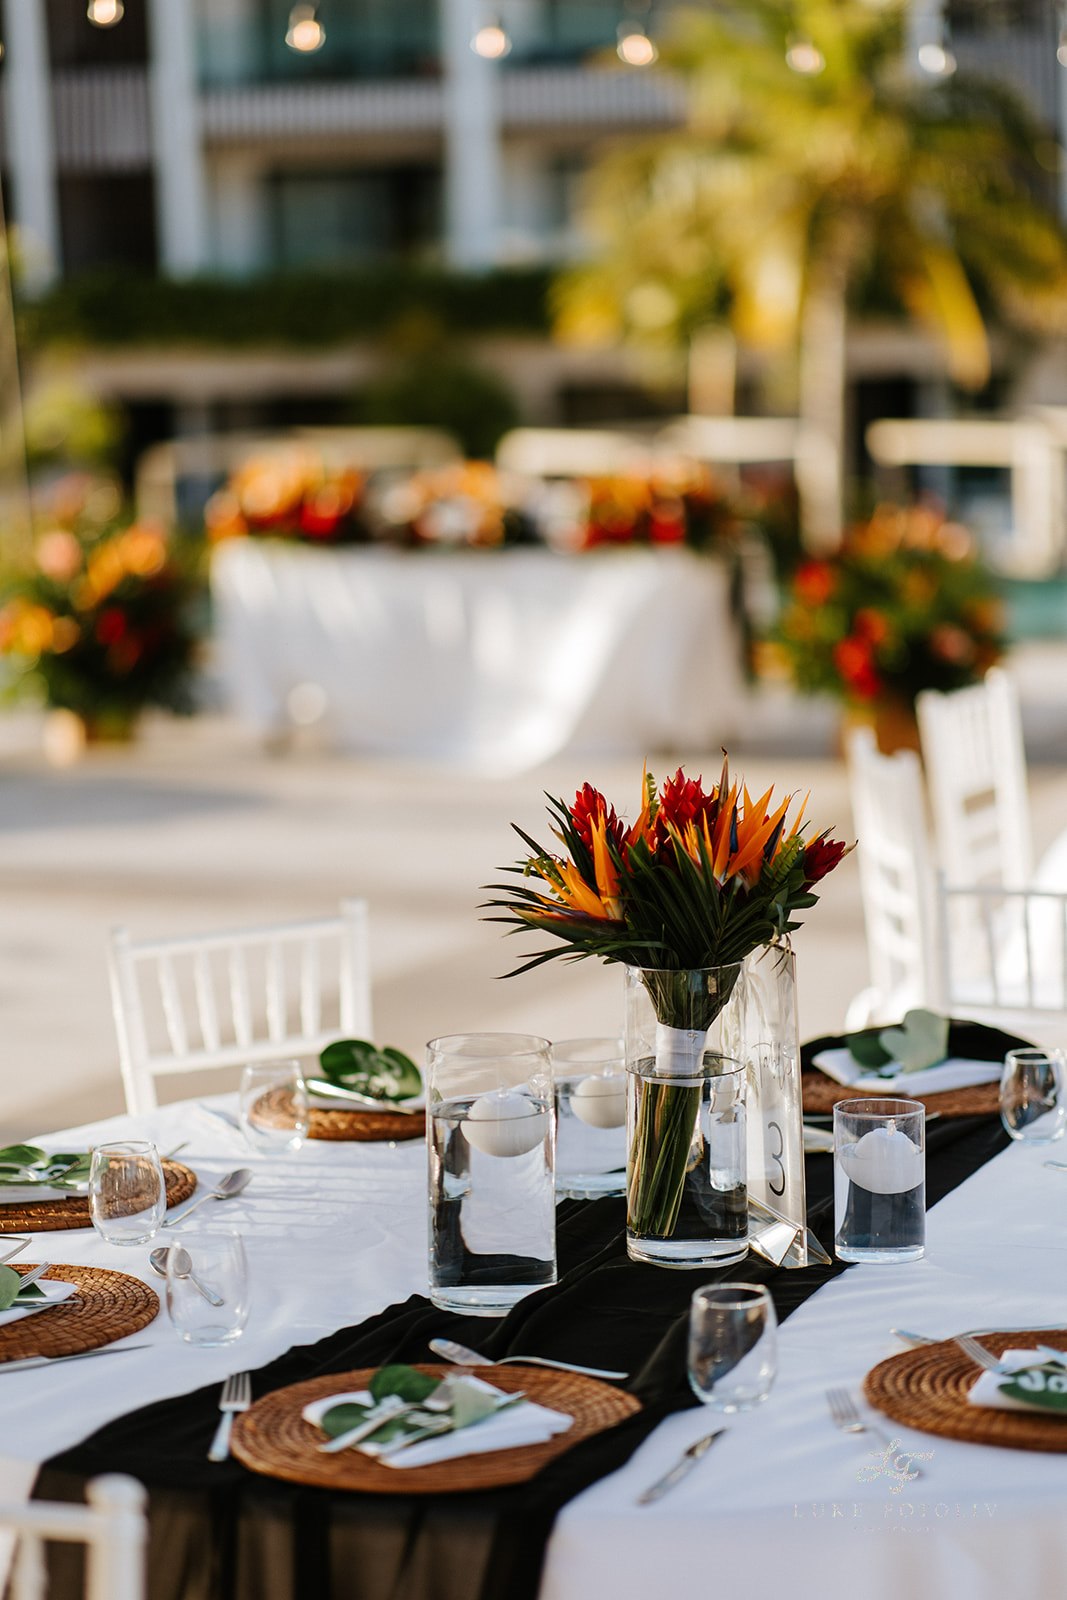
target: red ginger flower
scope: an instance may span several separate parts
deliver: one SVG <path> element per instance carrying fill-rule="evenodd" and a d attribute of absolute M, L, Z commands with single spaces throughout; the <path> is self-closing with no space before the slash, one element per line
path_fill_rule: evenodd
<path fill-rule="evenodd" d="M 805 848 L 803 861 L 805 882 L 809 884 L 817 882 L 827 876 L 838 864 L 850 847 L 843 842 L 829 839 L 826 834 L 821 834 L 810 842 Z"/>

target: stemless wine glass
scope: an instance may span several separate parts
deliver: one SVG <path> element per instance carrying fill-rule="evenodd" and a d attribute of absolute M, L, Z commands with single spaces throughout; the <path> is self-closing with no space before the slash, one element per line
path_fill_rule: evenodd
<path fill-rule="evenodd" d="M 168 1314 L 181 1340 L 197 1346 L 220 1346 L 238 1339 L 247 1323 L 249 1308 L 247 1257 L 241 1235 L 233 1229 L 219 1228 L 181 1235 L 181 1243 L 169 1247 L 166 1266 Z"/>
<path fill-rule="evenodd" d="M 1067 1093 L 1065 1089 L 1065 1063 L 1062 1051 L 1020 1047 L 1007 1052 L 1000 1088 L 1000 1112 L 1003 1125 L 1012 1139 L 1032 1143 L 1049 1143 L 1062 1137 L 1067 1127 Z"/>
<path fill-rule="evenodd" d="M 243 1070 L 240 1089 L 240 1119 L 245 1138 L 251 1149 L 267 1154 L 299 1149 L 308 1135 L 309 1117 L 307 1089 L 298 1060 L 292 1059 L 248 1064 Z"/>
<path fill-rule="evenodd" d="M 116 1245 L 139 1245 L 152 1239 L 161 1227 L 166 1209 L 166 1186 L 157 1147 L 150 1141 L 124 1141 L 99 1145 L 92 1149 L 89 1185 L 89 1207 L 93 1226 L 106 1242 Z"/>
<path fill-rule="evenodd" d="M 691 1388 L 701 1402 L 724 1412 L 748 1410 L 767 1398 L 777 1372 L 777 1317 L 769 1292 L 757 1285 L 741 1282 L 726 1282 L 700 1288 L 692 1295 L 689 1326 L 688 1375 Z"/>

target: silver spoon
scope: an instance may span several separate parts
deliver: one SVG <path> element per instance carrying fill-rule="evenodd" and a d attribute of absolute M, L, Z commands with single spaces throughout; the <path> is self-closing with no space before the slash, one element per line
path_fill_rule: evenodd
<path fill-rule="evenodd" d="M 307 1088 L 316 1095 L 341 1099 L 381 1110 L 395 1111 L 405 1115 L 424 1116 L 424 1106 L 413 1107 L 389 1100 L 381 1100 L 352 1089 L 320 1079 L 306 1079 Z"/>
<path fill-rule="evenodd" d="M 251 1169 L 234 1169 L 223 1177 L 214 1188 L 196 1200 L 177 1216 L 165 1219 L 161 1226 L 165 1228 L 180 1225 L 194 1211 L 201 1205 L 211 1200 L 224 1200 L 236 1197 L 247 1187 L 253 1175 Z"/>
<path fill-rule="evenodd" d="M 510 1363 L 542 1366 L 600 1378 L 621 1380 L 630 1376 L 625 1372 L 609 1369 L 599 1369 L 536 1356 L 509 1356 L 496 1361 L 456 1341 L 442 1338 L 434 1338 L 429 1341 L 429 1347 L 433 1352 L 454 1363 L 466 1366 L 491 1366 Z"/>
<path fill-rule="evenodd" d="M 172 1270 L 174 1275 L 182 1279 L 188 1278 L 201 1295 L 213 1306 L 220 1307 L 226 1302 L 203 1284 L 192 1271 L 192 1264 L 188 1252 L 179 1246 L 163 1247 L 152 1249 L 149 1259 L 154 1270 L 163 1277 L 167 1277 L 168 1257 L 173 1258 Z"/>

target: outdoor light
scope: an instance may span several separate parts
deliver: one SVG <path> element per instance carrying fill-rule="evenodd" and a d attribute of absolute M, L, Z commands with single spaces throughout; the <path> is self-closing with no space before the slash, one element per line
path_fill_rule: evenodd
<path fill-rule="evenodd" d="M 489 60 L 503 59 L 512 49 L 512 42 L 506 30 L 499 19 L 493 19 L 478 28 L 471 40 L 471 49 L 480 56 Z"/>
<path fill-rule="evenodd" d="M 826 64 L 824 56 L 812 40 L 803 37 L 792 40 L 787 49 L 785 58 L 787 66 L 796 73 L 813 76 L 822 72 Z"/>
<path fill-rule="evenodd" d="M 957 63 L 954 54 L 943 43 L 930 41 L 920 45 L 917 52 L 917 59 L 921 70 L 931 76 L 949 77 L 956 71 Z"/>
<path fill-rule="evenodd" d="M 110 28 L 122 20 L 124 13 L 124 5 L 123 0 L 88 0 L 87 13 L 88 21 L 93 25 L 100 28 Z"/>
<path fill-rule="evenodd" d="M 646 31 L 645 26 L 637 21 L 625 21 L 619 26 L 618 33 L 617 54 L 625 64 L 635 67 L 642 67 L 654 64 L 659 54 L 657 47 Z"/>
<path fill-rule="evenodd" d="M 288 47 L 300 53 L 312 53 L 321 48 L 325 42 L 327 32 L 317 16 L 317 7 L 313 4 L 296 4 L 290 12 L 285 40 Z"/>

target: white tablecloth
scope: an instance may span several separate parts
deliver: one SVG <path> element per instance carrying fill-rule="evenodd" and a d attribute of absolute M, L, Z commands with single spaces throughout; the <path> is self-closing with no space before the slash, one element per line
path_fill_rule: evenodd
<path fill-rule="evenodd" d="M 501 773 L 522 771 L 568 747 L 606 755 L 718 749 L 736 730 L 740 699 L 740 646 L 728 604 L 728 575 L 721 563 L 683 549 L 610 551 L 570 557 L 545 550 L 403 552 L 385 549 L 315 549 L 243 538 L 223 544 L 212 556 L 212 593 L 224 686 L 233 709 L 254 730 L 267 734 L 317 712 L 338 746 L 382 754 L 434 758 Z"/>
<path fill-rule="evenodd" d="M 888 1330 L 899 1325 L 938 1335 L 992 1324 L 1067 1323 L 1063 1292 L 1067 1262 L 1067 1175 L 1043 1168 L 1048 1151 L 1014 1145 L 938 1205 L 929 1216 L 927 1257 L 911 1266 L 854 1268 L 811 1298 L 781 1329 L 780 1374 L 770 1399 L 759 1411 L 729 1420 L 730 1431 L 682 1485 L 655 1506 L 636 1508 L 635 1495 L 716 1419 L 702 1408 L 668 1418 L 622 1470 L 589 1489 L 564 1509 L 549 1545 L 542 1600 L 582 1600 L 604 1592 L 619 1600 L 690 1591 L 824 1600 L 1001 1600 L 1004 1595 L 1058 1596 L 1067 1578 L 1067 1457 L 966 1445 L 893 1427 L 907 1449 L 933 1452 L 921 1481 L 896 1494 L 888 1478 L 860 1483 L 860 1469 L 876 1461 L 866 1441 L 831 1429 L 823 1392 L 833 1382 L 856 1387 L 870 1366 L 897 1347 Z M 120 1118 L 41 1141 L 72 1149 L 89 1139 L 147 1130 L 166 1148 L 187 1137 L 192 1143 L 182 1157 L 206 1180 L 239 1163 L 254 1167 L 255 1179 L 244 1196 L 213 1208 L 213 1220 L 239 1223 L 249 1247 L 254 1293 L 251 1323 L 238 1346 L 198 1351 L 178 1343 L 165 1316 L 129 1341 L 149 1344 L 146 1350 L 0 1377 L 6 1490 L 17 1492 L 20 1469 L 78 1441 L 110 1417 L 254 1366 L 425 1288 L 424 1151 L 420 1143 L 396 1146 L 314 1144 L 278 1162 L 246 1154 L 236 1135 L 190 1104 L 135 1119 Z M 89 1231 L 38 1236 L 27 1258 L 107 1264 L 160 1284 L 147 1270 L 147 1248 L 108 1247 Z"/>

